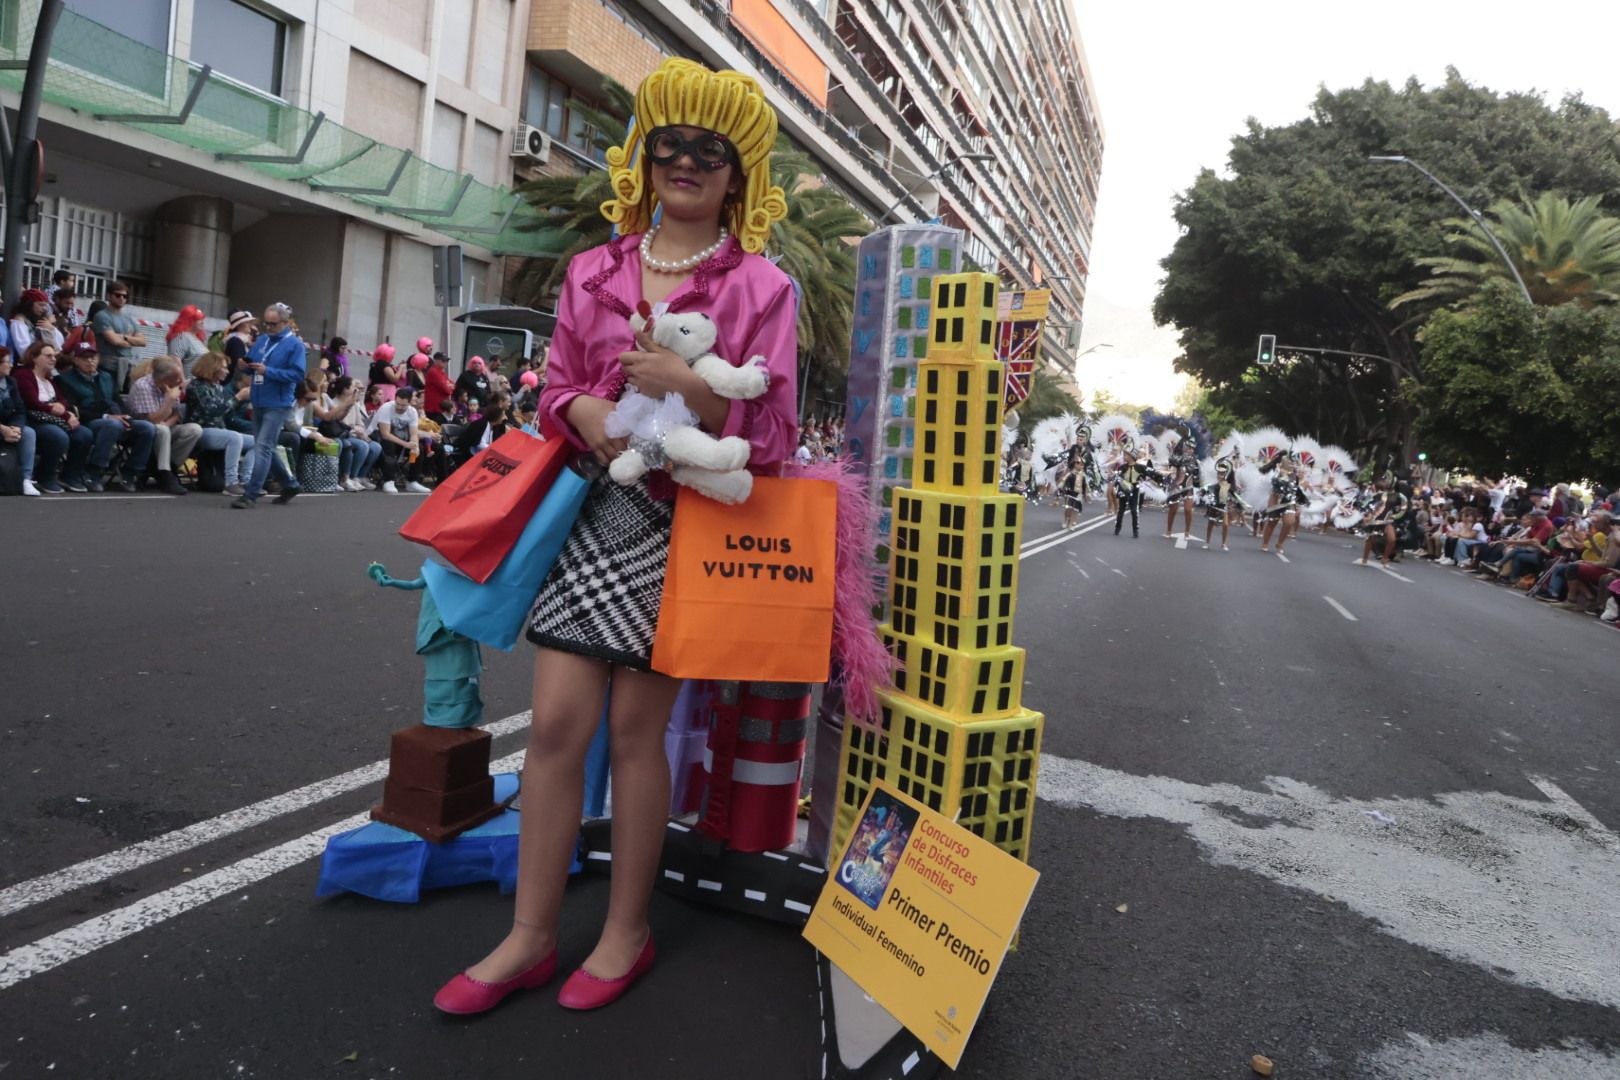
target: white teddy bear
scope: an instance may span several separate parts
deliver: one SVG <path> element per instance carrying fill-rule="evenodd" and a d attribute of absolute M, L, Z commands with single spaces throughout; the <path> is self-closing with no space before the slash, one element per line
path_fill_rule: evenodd
<path fill-rule="evenodd" d="M 634 483 L 652 469 L 667 468 L 673 480 L 719 502 L 735 505 L 747 500 L 752 488 L 752 475 L 745 469 L 752 449 L 746 440 L 733 436 L 718 439 L 698 428 L 698 419 L 677 392 L 658 400 L 630 387 L 604 422 L 608 437 L 629 439 L 629 446 L 609 465 L 609 476 L 622 486 Z M 666 314 L 652 321 L 650 308 L 643 302 L 629 320 L 637 334 L 651 322 L 653 341 L 675 352 L 722 398 L 748 401 L 762 395 L 770 384 L 764 358 L 756 356 L 743 366 L 734 366 L 711 352 L 717 338 L 716 326 L 705 314 L 694 312 Z"/>

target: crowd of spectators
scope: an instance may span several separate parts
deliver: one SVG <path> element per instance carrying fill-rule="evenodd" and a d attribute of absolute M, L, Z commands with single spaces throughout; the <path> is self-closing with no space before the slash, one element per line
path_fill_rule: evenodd
<path fill-rule="evenodd" d="M 130 287 L 114 281 L 88 312 L 79 310 L 73 274 L 58 270 L 49 290 L 27 289 L 10 308 L 0 344 L 0 490 L 32 496 L 154 489 L 175 496 L 201 489 L 221 492 L 245 508 L 268 490 L 284 503 L 315 478 L 313 490 L 423 493 L 504 431 L 533 424 L 541 381 L 538 361 L 523 361 L 514 372 L 499 371 L 500 361 L 471 357 L 459 379 L 451 380 L 448 356 L 423 337 L 414 355 L 402 358 L 390 344 L 378 345 L 364 380 L 342 336 L 314 349 L 299 336 L 290 308 L 274 303 L 259 316 L 238 310 L 212 338 L 205 331 L 206 312 L 195 306 L 183 307 L 166 329 L 163 354 L 142 363 L 137 357 L 149 344 L 141 323 L 128 311 Z"/>
<path fill-rule="evenodd" d="M 1620 618 L 1620 495 L 1598 485 L 1585 497 L 1566 483 L 1542 490 L 1507 481 L 1486 482 L 1417 489 L 1403 542 L 1408 554 L 1484 578 L 1572 612 L 1594 615 L 1614 625 Z"/>

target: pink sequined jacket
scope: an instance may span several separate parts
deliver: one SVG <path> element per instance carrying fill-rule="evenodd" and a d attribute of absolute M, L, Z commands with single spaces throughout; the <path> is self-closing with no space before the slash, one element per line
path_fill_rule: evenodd
<path fill-rule="evenodd" d="M 752 445 L 749 469 L 758 475 L 777 475 L 797 442 L 797 303 L 791 279 L 763 257 L 743 252 L 734 238 L 667 298 L 669 312 L 700 311 L 714 320 L 719 335 L 714 352 L 736 366 L 757 355 L 765 357 L 771 380 L 765 395 L 750 401 L 733 401 L 720 436 L 742 436 Z M 616 401 L 626 381 L 617 357 L 635 346 L 628 319 L 641 294 L 640 234 L 632 234 L 573 257 L 558 302 L 558 321 L 548 356 L 545 388 L 540 397 L 539 412 L 549 431 L 560 432 L 582 450 L 586 447 L 565 417 L 568 405 L 581 393 Z M 650 479 L 650 492 L 657 498 L 673 498 L 673 484 L 660 472 Z"/>

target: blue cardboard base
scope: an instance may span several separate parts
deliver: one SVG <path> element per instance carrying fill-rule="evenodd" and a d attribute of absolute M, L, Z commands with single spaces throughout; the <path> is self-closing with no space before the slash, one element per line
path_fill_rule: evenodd
<path fill-rule="evenodd" d="M 376 821 L 330 839 L 323 855 L 316 895 L 322 897 L 347 891 L 388 902 L 415 903 L 423 890 L 494 881 L 504 894 L 515 890 L 518 858 L 519 810 L 505 810 L 497 817 L 442 844 L 433 844 L 407 831 Z M 494 775 L 495 802 L 504 802 L 518 790 L 518 775 L 507 773 Z M 581 866 L 576 859 L 570 872 L 578 872 Z"/>

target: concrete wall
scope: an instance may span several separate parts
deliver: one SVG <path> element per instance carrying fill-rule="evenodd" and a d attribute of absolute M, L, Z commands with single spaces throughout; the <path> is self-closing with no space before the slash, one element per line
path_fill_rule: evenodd
<path fill-rule="evenodd" d="M 258 314 L 271 303 L 281 301 L 291 306 L 303 337 L 312 344 L 342 331 L 337 324 L 345 222 L 338 216 L 274 214 L 234 235 L 231 253 L 230 295 L 234 304 Z"/>

